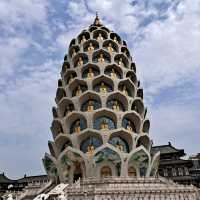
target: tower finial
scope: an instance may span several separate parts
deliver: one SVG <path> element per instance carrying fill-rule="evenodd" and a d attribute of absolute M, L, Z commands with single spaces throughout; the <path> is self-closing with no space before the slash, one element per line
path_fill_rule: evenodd
<path fill-rule="evenodd" d="M 98 13 L 96 10 L 96 16 L 94 21 L 94 25 L 99 26 L 101 26 L 102 25 L 99 18 Z"/>

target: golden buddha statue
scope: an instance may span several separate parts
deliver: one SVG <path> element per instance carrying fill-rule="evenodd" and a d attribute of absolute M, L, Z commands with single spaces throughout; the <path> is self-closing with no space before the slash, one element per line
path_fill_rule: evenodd
<path fill-rule="evenodd" d="M 104 119 L 100 125 L 100 130 L 109 130 L 108 124 L 106 120 Z"/>
<path fill-rule="evenodd" d="M 113 51 L 112 44 L 110 42 L 107 48 L 107 49 L 111 54 Z"/>
<path fill-rule="evenodd" d="M 98 62 L 103 63 L 105 62 L 105 60 L 102 53 L 101 52 L 99 59 L 98 57 Z"/>
<path fill-rule="evenodd" d="M 76 51 L 73 47 L 72 52 L 72 56 L 73 58 L 76 54 Z"/>
<path fill-rule="evenodd" d="M 77 133 L 77 134 L 81 132 L 80 121 L 79 119 L 77 122 L 76 120 L 74 131 L 75 129 L 75 133 Z"/>
<path fill-rule="evenodd" d="M 82 57 L 79 57 L 78 60 L 78 66 L 81 67 L 82 67 L 84 63 L 83 64 L 83 60 Z"/>
<path fill-rule="evenodd" d="M 103 38 L 101 33 L 100 32 L 97 38 L 98 41 L 103 41 L 105 39 Z"/>
<path fill-rule="evenodd" d="M 116 99 L 113 103 L 112 108 L 113 110 L 118 111 L 120 110 L 120 108 L 119 104 L 117 100 Z"/>
<path fill-rule="evenodd" d="M 128 119 L 128 122 L 126 126 L 126 128 L 128 131 L 132 131 L 131 123 Z"/>
<path fill-rule="evenodd" d="M 87 148 L 87 155 L 90 157 L 92 157 L 95 150 L 94 146 L 91 144 L 89 144 Z"/>
<path fill-rule="evenodd" d="M 114 42 L 118 43 L 117 37 L 115 36 L 113 40 L 114 40 Z"/>
<path fill-rule="evenodd" d="M 117 77 L 117 73 L 116 75 L 115 71 L 113 67 L 111 73 L 111 78 L 115 79 Z"/>
<path fill-rule="evenodd" d="M 75 95 L 76 96 L 78 96 L 82 94 L 82 90 L 80 84 L 77 88 Z"/>
<path fill-rule="evenodd" d="M 119 66 L 124 67 L 124 64 L 122 58 L 120 57 L 118 64 Z"/>
<path fill-rule="evenodd" d="M 106 94 L 107 92 L 107 86 L 103 83 L 105 82 L 101 82 L 100 89 L 100 93 L 102 93 Z"/>
<path fill-rule="evenodd" d="M 74 78 L 72 74 L 71 73 L 68 80 L 68 84 L 70 84 L 72 82 Z"/>
<path fill-rule="evenodd" d="M 90 41 L 88 48 L 87 49 L 89 53 L 92 53 L 94 50 L 94 48 L 91 42 Z"/>
<path fill-rule="evenodd" d="M 89 100 L 88 104 L 87 109 L 88 112 L 92 112 L 94 109 L 94 101 L 93 100 Z"/>
<path fill-rule="evenodd" d="M 84 43 L 86 40 L 85 35 L 83 35 L 81 41 L 81 43 Z"/>
<path fill-rule="evenodd" d="M 92 79 L 94 76 L 94 75 L 93 71 L 91 67 L 89 67 L 89 72 L 88 70 L 87 77 L 88 79 Z"/>
<path fill-rule="evenodd" d="M 123 151 L 124 150 L 123 145 L 121 145 L 118 141 L 116 144 L 116 148 L 120 150 L 121 151 Z"/>
<path fill-rule="evenodd" d="M 128 96 L 128 92 L 126 86 L 124 84 L 122 91 L 126 96 Z"/>

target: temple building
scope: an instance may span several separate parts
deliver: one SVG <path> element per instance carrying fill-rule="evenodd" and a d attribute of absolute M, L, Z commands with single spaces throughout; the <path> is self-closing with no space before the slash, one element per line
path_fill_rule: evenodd
<path fill-rule="evenodd" d="M 53 107 L 53 118 L 51 129 L 53 137 L 53 141 L 48 142 L 50 153 L 46 153 L 43 159 L 44 166 L 50 180 L 48 184 L 42 189 L 34 192 L 39 195 L 34 200 L 45 199 L 87 200 L 130 199 L 171 199 L 175 200 L 188 199 L 199 200 L 199 193 L 197 188 L 193 186 L 178 185 L 172 181 L 157 176 L 160 155 L 159 151 L 151 151 L 151 142 L 149 134 L 150 124 L 150 120 L 146 118 L 146 114 L 147 110 L 143 101 L 143 90 L 137 77 L 136 72 L 136 66 L 134 60 L 131 56 L 126 43 L 118 34 L 110 30 L 102 24 L 97 15 L 93 24 L 87 29 L 82 31 L 76 38 L 72 39 L 69 45 L 68 54 L 65 56 L 61 71 L 61 77 L 58 81 L 58 87 L 56 93 L 56 107 Z M 33 193 L 33 190 L 25 195 L 19 199 L 32 199 L 28 195 Z"/>

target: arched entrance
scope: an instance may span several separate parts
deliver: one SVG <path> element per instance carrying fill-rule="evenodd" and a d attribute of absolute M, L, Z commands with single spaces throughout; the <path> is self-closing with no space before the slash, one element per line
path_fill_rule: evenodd
<path fill-rule="evenodd" d="M 99 173 L 101 173 L 101 177 L 107 177 L 112 176 L 112 171 L 110 167 L 109 166 L 105 166 L 101 168 L 101 172 Z"/>
<path fill-rule="evenodd" d="M 76 162 L 75 165 L 74 173 L 73 182 L 75 182 L 83 177 L 81 166 L 82 165 L 78 162 Z"/>
<path fill-rule="evenodd" d="M 136 169 L 133 167 L 129 167 L 128 170 L 128 176 L 131 177 L 136 177 Z"/>

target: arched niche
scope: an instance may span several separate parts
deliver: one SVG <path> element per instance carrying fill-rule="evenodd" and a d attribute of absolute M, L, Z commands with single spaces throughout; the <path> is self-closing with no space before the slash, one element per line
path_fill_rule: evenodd
<path fill-rule="evenodd" d="M 58 106 L 59 108 L 59 110 L 61 117 L 65 117 L 66 116 L 70 113 L 75 110 L 75 108 L 73 102 L 72 103 L 71 99 L 67 98 L 63 98 L 61 102 L 60 102 Z"/>
<path fill-rule="evenodd" d="M 114 82 L 109 78 L 105 76 L 101 76 L 93 80 L 92 84 L 93 88 L 94 91 L 99 92 L 103 94 L 107 94 L 108 92 L 112 92 L 114 88 Z"/>
<path fill-rule="evenodd" d="M 124 54 L 117 54 L 114 58 L 115 63 L 119 66 L 122 67 L 128 68 L 129 66 L 129 62 L 127 58 Z"/>
<path fill-rule="evenodd" d="M 89 65 L 84 66 L 82 70 L 82 78 L 87 79 L 93 79 L 94 77 L 99 75 L 100 73 L 99 67 L 97 65 L 91 64 L 87 64 Z"/>
<path fill-rule="evenodd" d="M 135 95 L 135 90 L 136 90 L 134 85 L 129 79 L 125 79 L 127 80 L 120 81 L 118 87 L 119 90 L 126 96 L 134 97 Z"/>
<path fill-rule="evenodd" d="M 138 139 L 137 137 L 136 143 L 136 147 L 140 147 L 141 145 L 144 146 L 148 151 L 149 149 L 151 144 L 150 137 L 149 139 L 148 135 L 144 134 L 145 135 L 140 135 Z"/>
<path fill-rule="evenodd" d="M 63 130 L 61 122 L 58 120 L 53 120 L 51 127 L 51 130 L 53 134 L 54 138 L 56 138 L 59 134 L 64 133 Z"/>
<path fill-rule="evenodd" d="M 136 74 L 136 67 L 135 63 L 132 62 L 131 65 L 131 70 L 133 70 Z"/>
<path fill-rule="evenodd" d="M 140 118 L 137 114 L 133 112 L 130 112 L 126 114 L 123 117 L 122 123 L 122 127 L 126 129 L 131 132 L 139 133 L 140 131 L 141 122 Z"/>
<path fill-rule="evenodd" d="M 93 38 L 99 41 L 101 41 L 100 37 L 101 38 L 102 36 L 103 40 L 104 40 L 108 38 L 108 34 L 105 30 L 99 29 L 95 30 L 93 32 Z"/>
<path fill-rule="evenodd" d="M 74 55 L 73 61 L 74 65 L 74 69 L 76 67 L 83 67 L 87 62 L 88 64 L 88 58 L 87 54 L 83 53 L 77 53 L 75 57 Z"/>
<path fill-rule="evenodd" d="M 79 96 L 83 93 L 88 89 L 87 84 L 84 80 L 80 80 L 76 79 L 74 81 L 70 83 L 69 87 L 70 93 L 71 91 L 71 95 L 72 97 L 76 96 Z"/>
<path fill-rule="evenodd" d="M 76 39 L 72 39 L 69 46 L 70 47 L 76 44 Z"/>
<path fill-rule="evenodd" d="M 137 97 L 138 97 L 142 99 L 143 99 L 143 89 L 141 88 L 140 87 L 137 91 Z"/>
<path fill-rule="evenodd" d="M 132 71 L 128 71 L 126 74 L 126 78 L 129 78 L 136 86 L 137 82 L 137 78 L 136 74 Z"/>
<path fill-rule="evenodd" d="M 60 79 L 58 79 L 58 87 L 62 87 L 62 80 Z"/>
<path fill-rule="evenodd" d="M 56 118 L 58 117 L 58 115 L 56 107 L 53 107 L 52 110 L 53 117 Z"/>
<path fill-rule="evenodd" d="M 123 40 L 123 46 L 127 46 L 126 41 Z"/>
<path fill-rule="evenodd" d="M 129 59 L 130 57 L 130 53 L 128 49 L 126 49 L 128 48 L 124 46 L 122 47 L 121 48 L 121 52 L 125 54 Z"/>
<path fill-rule="evenodd" d="M 120 176 L 121 168 L 121 162 L 122 164 L 121 158 L 118 153 L 114 150 L 115 149 L 110 147 L 106 147 L 102 149 L 101 149 L 97 152 L 95 154 L 93 158 L 94 161 L 96 165 L 95 164 L 95 169 L 94 169 L 96 176 L 100 178 L 100 177 L 113 176 Z M 111 170 L 111 172 L 107 173 L 106 172 L 102 174 L 102 169 L 105 169 L 105 166 L 109 167 Z"/>
<path fill-rule="evenodd" d="M 95 30 L 99 28 L 96 26 L 92 26 L 94 25 L 90 26 L 89 31 L 89 32 L 93 32 Z"/>
<path fill-rule="evenodd" d="M 147 119 L 143 122 L 142 131 L 145 133 L 149 133 L 150 126 L 150 122 L 149 119 Z"/>
<path fill-rule="evenodd" d="M 99 28 L 109 33 L 110 31 L 107 27 L 103 26 L 100 27 L 102 28 Z"/>
<path fill-rule="evenodd" d="M 81 142 L 80 146 L 80 150 L 83 152 L 88 154 L 88 156 L 92 156 L 96 148 L 100 147 L 103 143 L 101 139 L 100 138 L 100 137 L 89 135 L 91 136 L 89 136 Z"/>
<path fill-rule="evenodd" d="M 110 130 L 116 129 L 117 122 L 117 118 L 116 114 L 110 111 L 106 110 L 102 110 L 97 112 L 96 112 L 93 117 L 93 128 L 97 130 L 107 131 Z"/>
<path fill-rule="evenodd" d="M 70 67 L 70 66 L 69 62 L 63 62 L 62 69 L 61 71 L 62 75 L 67 71 L 67 69 L 71 68 Z"/>
<path fill-rule="evenodd" d="M 110 47 L 112 47 L 114 53 L 115 52 L 119 52 L 119 50 L 118 46 L 113 40 L 109 39 L 110 40 L 105 40 L 103 44 L 103 49 L 104 47 L 107 51 L 111 52 L 109 48 Z"/>
<path fill-rule="evenodd" d="M 86 112 L 91 112 L 100 108 L 101 108 L 102 104 L 101 106 L 101 99 L 98 95 L 94 93 L 89 92 L 85 94 L 80 98 L 81 111 Z"/>
<path fill-rule="evenodd" d="M 98 50 L 93 53 L 92 60 L 94 63 L 104 64 L 106 63 L 110 63 L 111 61 L 111 57 L 109 53 L 108 52 L 101 49 L 99 50 Z"/>
<path fill-rule="evenodd" d="M 80 50 L 79 46 L 77 45 L 72 45 L 69 49 L 69 54 L 72 59 Z"/>
<path fill-rule="evenodd" d="M 64 89 L 65 88 L 58 88 L 56 94 L 56 99 L 55 99 L 57 103 L 63 98 L 66 97 L 66 93 Z"/>
<path fill-rule="evenodd" d="M 129 151 L 129 146 L 126 140 L 123 138 L 119 136 L 114 136 L 110 138 L 108 142 L 116 148 L 121 151 L 126 152 L 124 153 L 129 153 L 130 149 Z"/>
<path fill-rule="evenodd" d="M 85 31 L 83 31 L 78 37 L 78 42 L 82 44 L 88 40 L 90 39 L 90 35 L 89 32 Z"/>
<path fill-rule="evenodd" d="M 48 141 L 48 145 L 49 149 L 50 152 L 53 157 L 57 157 L 56 156 L 54 149 L 54 143 L 52 141 Z"/>
<path fill-rule="evenodd" d="M 131 110 L 133 110 L 140 114 L 142 116 L 143 116 L 145 108 L 144 107 L 143 101 L 139 98 L 138 98 L 134 100 L 131 107 Z"/>
<path fill-rule="evenodd" d="M 113 79 L 119 78 L 117 79 L 122 79 L 123 74 L 122 69 L 118 66 L 114 64 L 112 65 L 108 65 L 105 69 L 104 73 L 109 76 Z"/>
<path fill-rule="evenodd" d="M 112 93 L 112 94 L 108 96 L 106 104 L 108 108 L 112 109 L 116 111 L 124 111 L 128 110 L 128 101 L 126 97 L 124 97 L 126 96 L 118 92 L 114 93 Z"/>
<path fill-rule="evenodd" d="M 110 32 L 110 37 L 115 43 L 120 44 L 121 44 L 121 39 L 119 35 L 113 32 L 111 34 Z"/>
<path fill-rule="evenodd" d="M 76 76 L 77 78 L 77 76 L 76 72 L 72 70 L 68 70 L 64 77 L 64 80 L 66 84 L 69 84 L 73 81 Z"/>
<path fill-rule="evenodd" d="M 98 49 L 99 49 L 99 43 L 95 40 L 91 39 L 87 41 L 83 44 L 83 48 L 84 52 L 92 53 L 94 51 Z"/>
<path fill-rule="evenodd" d="M 59 135 L 61 136 L 57 137 L 55 143 L 58 150 L 59 154 L 65 150 L 68 146 L 72 147 L 72 143 L 70 139 L 70 138 L 65 135 Z"/>
<path fill-rule="evenodd" d="M 82 114 L 78 113 L 72 113 L 66 120 L 66 124 L 69 129 L 69 133 L 72 134 L 78 134 L 82 131 L 87 128 L 87 121 L 86 119 Z"/>

